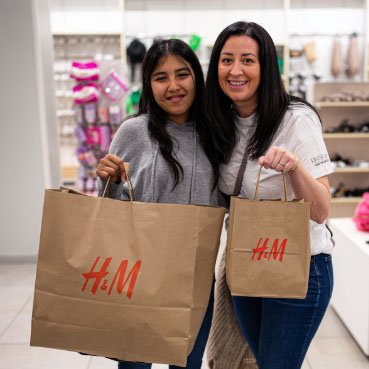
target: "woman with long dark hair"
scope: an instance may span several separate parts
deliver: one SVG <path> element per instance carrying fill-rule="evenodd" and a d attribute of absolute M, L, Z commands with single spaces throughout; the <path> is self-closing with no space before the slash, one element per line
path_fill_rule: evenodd
<path fill-rule="evenodd" d="M 101 189 L 109 176 L 112 183 L 108 192 L 108 197 L 128 199 L 128 188 L 125 182 L 125 163 L 129 163 L 129 174 L 134 189 L 135 199 L 139 201 L 184 204 L 217 205 L 217 194 L 215 190 L 219 175 L 219 171 L 216 152 L 210 140 L 210 128 L 205 119 L 203 108 L 204 80 L 201 66 L 196 56 L 187 44 L 179 40 L 172 39 L 155 42 L 146 53 L 142 68 L 142 92 L 137 115 L 124 121 L 115 135 L 107 155 L 100 162 L 96 171 L 102 182 Z M 203 355 L 211 324 L 213 301 L 212 293 L 207 311 L 193 349 L 188 359 L 186 369 L 200 369 Z M 152 366 L 148 363 L 119 362 L 118 369 L 146 369 Z"/>
<path fill-rule="evenodd" d="M 283 197 L 283 188 L 280 184 L 280 172 L 286 173 L 289 199 L 301 198 L 310 203 L 310 228 L 312 253 L 307 297 L 303 300 L 274 298 L 232 297 L 235 312 L 241 329 L 256 359 L 260 369 L 296 369 L 301 367 L 308 348 L 324 315 L 332 293 L 333 279 L 331 256 L 333 245 L 329 231 L 324 225 L 330 209 L 330 191 L 327 175 L 333 171 L 322 136 L 320 118 L 312 106 L 303 100 L 289 95 L 286 91 L 279 71 L 275 46 L 270 36 L 264 28 L 253 22 L 236 22 L 225 28 L 218 37 L 213 48 L 206 81 L 205 105 L 207 115 L 213 126 L 212 137 L 222 163 L 220 170 L 219 189 L 228 196 L 233 194 L 242 163 L 246 165 L 242 179 L 240 196 L 253 198 L 259 167 L 264 167 L 258 192 L 261 199 L 277 199 Z"/>

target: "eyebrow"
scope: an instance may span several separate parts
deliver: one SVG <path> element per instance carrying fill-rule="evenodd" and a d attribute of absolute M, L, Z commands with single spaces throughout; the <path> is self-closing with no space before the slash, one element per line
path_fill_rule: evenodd
<path fill-rule="evenodd" d="M 184 71 L 186 71 L 190 72 L 190 69 L 188 67 L 184 67 L 182 68 L 176 69 L 175 72 L 176 73 Z M 167 74 L 167 72 L 163 71 L 160 71 L 153 73 L 152 77 L 153 77 L 163 74 Z"/>
<path fill-rule="evenodd" d="M 241 56 L 251 56 L 249 55 L 256 57 L 256 55 L 250 52 L 251 53 L 242 53 Z M 233 53 L 229 52 L 222 52 L 221 55 L 225 54 L 226 55 L 233 55 Z"/>

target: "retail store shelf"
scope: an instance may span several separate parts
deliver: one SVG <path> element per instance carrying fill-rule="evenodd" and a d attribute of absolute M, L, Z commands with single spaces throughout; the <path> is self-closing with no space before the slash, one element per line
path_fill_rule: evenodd
<path fill-rule="evenodd" d="M 332 198 L 331 201 L 332 204 L 355 204 L 359 203 L 362 199 L 361 197 L 344 197 L 340 198 Z"/>
<path fill-rule="evenodd" d="M 329 83 L 318 83 L 314 85 L 315 106 L 320 109 L 320 114 L 324 131 L 330 131 L 330 133 L 322 133 L 330 156 L 333 157 L 338 154 L 343 157 L 369 162 L 369 153 L 368 149 L 369 133 L 365 131 L 369 106 L 369 101 L 324 101 L 325 97 L 339 95 L 345 96 L 354 98 L 367 95 L 369 84 L 366 82 L 333 82 Z M 367 178 L 369 174 L 368 168 L 351 167 L 335 168 L 334 175 L 330 177 L 330 182 L 333 187 L 337 188 L 342 185 L 349 189 L 362 188 L 367 186 Z M 333 198 L 331 202 L 331 207 L 330 218 L 352 217 L 358 204 L 361 200 L 360 196 L 356 197 L 347 197 Z M 341 132 L 345 128 L 346 122 L 348 128 L 356 126 L 359 132 Z"/>
<path fill-rule="evenodd" d="M 58 109 L 56 113 L 57 117 L 72 116 L 76 115 L 75 114 L 75 111 L 72 109 Z"/>
<path fill-rule="evenodd" d="M 353 101 L 351 102 L 316 102 L 315 106 L 318 108 L 338 108 L 343 107 L 341 108 L 348 107 L 364 107 L 369 108 L 369 101 Z"/>
<path fill-rule="evenodd" d="M 76 179 L 78 170 L 78 166 L 72 165 L 63 165 L 61 168 L 61 176 L 63 180 L 74 180 Z"/>
<path fill-rule="evenodd" d="M 369 133 L 324 133 L 323 136 L 324 139 L 368 139 L 369 137 Z"/>
<path fill-rule="evenodd" d="M 351 167 L 346 167 L 342 168 L 335 168 L 334 173 L 369 173 L 369 168 Z"/>

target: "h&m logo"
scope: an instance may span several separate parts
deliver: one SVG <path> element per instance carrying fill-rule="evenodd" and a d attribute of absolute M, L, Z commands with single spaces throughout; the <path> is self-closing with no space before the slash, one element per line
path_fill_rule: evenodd
<path fill-rule="evenodd" d="M 268 244 L 270 239 L 266 237 L 262 246 L 261 245 L 263 238 L 259 238 L 259 240 L 257 246 L 251 250 L 253 251 L 252 259 L 253 261 L 255 257 L 258 253 L 257 259 L 254 260 L 256 261 L 260 261 L 263 257 L 263 259 L 267 259 L 269 261 L 272 255 L 274 260 L 277 260 L 279 254 L 279 261 L 282 263 L 285 250 L 287 243 L 287 239 L 284 239 L 279 246 L 279 238 L 275 239 L 274 240 L 270 251 L 267 250 Z"/>
<path fill-rule="evenodd" d="M 111 272 L 107 271 L 107 270 L 110 263 L 113 257 L 106 258 L 99 271 L 95 271 L 95 268 L 99 261 L 101 257 L 97 257 L 91 268 L 89 272 L 81 274 L 86 279 L 82 287 L 82 292 L 84 292 L 86 288 L 89 281 L 93 280 L 94 282 L 91 288 L 91 293 L 95 295 L 99 287 L 109 295 L 110 295 L 117 280 L 117 292 L 121 295 L 127 283 L 129 283 L 126 295 L 129 300 L 132 297 L 138 275 L 142 262 L 143 261 L 139 260 L 135 263 L 127 276 L 128 260 L 122 260 L 110 284 L 108 280 L 103 278 L 107 276 Z M 99 286 L 102 281 L 101 287 Z"/>

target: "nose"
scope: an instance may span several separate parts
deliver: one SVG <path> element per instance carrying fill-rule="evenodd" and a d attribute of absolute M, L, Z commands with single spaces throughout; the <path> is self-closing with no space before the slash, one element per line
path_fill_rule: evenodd
<path fill-rule="evenodd" d="M 168 90 L 171 91 L 177 91 L 181 88 L 180 87 L 177 80 L 175 79 L 177 78 L 170 78 L 169 81 L 169 85 Z"/>
<path fill-rule="evenodd" d="M 242 71 L 240 63 L 237 61 L 235 61 L 232 66 L 231 71 L 230 69 L 230 74 L 234 76 L 238 76 L 242 74 Z"/>

